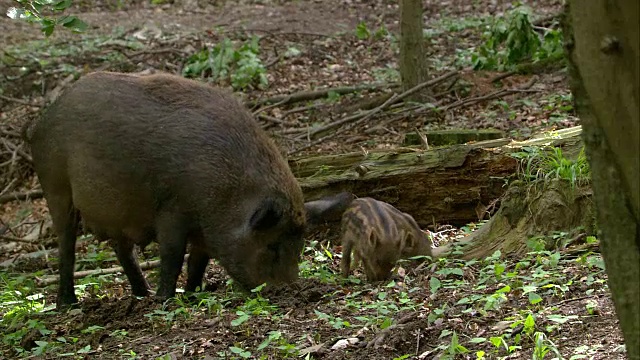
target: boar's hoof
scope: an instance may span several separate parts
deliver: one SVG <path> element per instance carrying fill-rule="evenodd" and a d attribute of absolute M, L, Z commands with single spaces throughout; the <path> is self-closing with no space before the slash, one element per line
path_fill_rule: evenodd
<path fill-rule="evenodd" d="M 175 289 L 174 291 L 170 291 L 160 288 L 154 295 L 154 297 L 155 301 L 160 302 L 164 302 L 174 297 L 175 295 Z"/>
<path fill-rule="evenodd" d="M 56 301 L 56 309 L 58 310 L 62 310 L 67 309 L 72 307 L 78 303 L 77 297 L 72 293 L 73 294 L 67 296 L 61 295 L 59 294 Z"/>

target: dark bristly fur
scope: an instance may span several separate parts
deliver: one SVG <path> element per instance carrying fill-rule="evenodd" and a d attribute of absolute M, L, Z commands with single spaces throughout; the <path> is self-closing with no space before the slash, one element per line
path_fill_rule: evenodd
<path fill-rule="evenodd" d="M 159 243 L 161 260 L 159 286 L 156 296 L 163 300 L 173 296 L 189 239 L 190 246 L 186 291 L 192 291 L 201 285 L 204 272 L 210 258 L 216 258 L 241 287 L 252 288 L 263 283 L 289 282 L 297 278 L 299 255 L 303 246 L 302 236 L 307 222 L 314 223 L 325 214 L 343 210 L 350 201 L 349 196 L 338 196 L 304 204 L 301 190 L 288 165 L 273 142 L 232 94 L 196 81 L 166 74 L 142 76 L 97 71 L 83 77 L 67 89 L 43 114 L 42 118 L 25 128 L 24 135 L 31 146 L 34 166 L 45 195 L 59 240 L 60 262 L 59 307 L 77 302 L 73 287 L 76 233 L 80 216 L 88 228 L 103 238 L 112 238 L 118 258 L 129 280 L 135 295 L 148 295 L 149 287 L 134 255 L 134 244 L 144 245 L 155 239 Z"/>
<path fill-rule="evenodd" d="M 432 248 L 432 242 L 428 235 L 422 231 L 412 216 L 399 210 L 388 203 L 366 197 L 355 199 L 344 213 L 342 219 L 342 234 L 341 238 L 342 250 L 341 272 L 344 277 L 348 277 L 351 269 L 351 256 L 353 252 L 355 264 L 362 262 L 365 273 L 369 281 L 379 281 L 388 279 L 395 264 L 399 259 L 422 255 L 438 257 L 447 251 L 446 247 Z"/>

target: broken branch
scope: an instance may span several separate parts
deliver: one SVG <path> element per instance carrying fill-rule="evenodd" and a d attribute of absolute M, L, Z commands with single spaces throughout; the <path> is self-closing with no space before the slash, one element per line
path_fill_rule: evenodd
<path fill-rule="evenodd" d="M 13 201 L 21 201 L 29 199 L 38 199 L 43 197 L 43 192 L 40 190 L 33 190 L 35 191 L 19 192 L 15 192 L 0 196 L 0 204 L 2 204 Z"/>
<path fill-rule="evenodd" d="M 325 97 L 331 92 L 334 92 L 341 95 L 364 90 L 379 90 L 396 87 L 399 84 L 391 83 L 384 83 L 382 84 L 372 84 L 349 87 L 326 88 L 326 89 L 310 91 L 305 91 L 287 95 L 279 95 L 267 98 L 262 100 L 250 101 L 246 103 L 247 106 L 252 108 L 268 104 L 277 103 L 281 103 L 281 105 L 294 103 L 298 102 L 314 100 Z"/>
<path fill-rule="evenodd" d="M 74 272 L 73 277 L 75 279 L 91 276 L 113 274 L 121 272 L 124 272 L 123 268 L 119 266 L 111 268 L 103 269 L 86 270 L 84 271 Z M 39 286 L 46 286 L 57 283 L 60 278 L 56 275 L 46 277 L 42 278 L 36 278 L 36 281 Z M 159 266 L 161 260 L 154 260 L 150 261 L 147 261 L 140 264 L 140 268 L 143 270 L 148 270 Z"/>

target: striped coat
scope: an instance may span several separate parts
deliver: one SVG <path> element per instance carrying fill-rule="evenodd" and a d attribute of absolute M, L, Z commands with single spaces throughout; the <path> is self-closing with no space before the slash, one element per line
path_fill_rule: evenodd
<path fill-rule="evenodd" d="M 342 217 L 341 239 L 342 249 L 341 272 L 344 277 L 348 277 L 351 269 L 351 256 L 353 252 L 355 263 L 362 262 L 368 281 L 378 281 L 388 279 L 397 260 L 414 256 L 423 255 L 431 256 L 440 254 L 443 250 L 439 248 L 432 249 L 432 242 L 428 235 L 422 231 L 412 216 L 401 211 L 389 204 L 369 197 L 355 199 L 344 213 Z"/>

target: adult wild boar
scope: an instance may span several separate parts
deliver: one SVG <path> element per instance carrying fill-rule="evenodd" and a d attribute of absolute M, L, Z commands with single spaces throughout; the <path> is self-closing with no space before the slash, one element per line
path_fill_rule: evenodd
<path fill-rule="evenodd" d="M 196 81 L 166 74 L 142 76 L 97 71 L 83 77 L 67 89 L 24 133 L 31 148 L 34 167 L 44 192 L 59 242 L 59 271 L 58 308 L 77 302 L 73 287 L 76 233 L 80 219 L 101 238 L 111 237 L 117 256 L 136 296 L 149 295 L 149 287 L 135 257 L 134 244 L 145 244 L 154 239 L 158 241 L 161 261 L 157 297 L 163 300 L 174 296 L 188 240 L 191 244 L 186 290 L 192 291 L 201 285 L 204 272 L 210 258 L 215 258 L 242 288 L 252 288 L 260 284 L 290 282 L 296 279 L 306 223 L 322 221 L 324 215 L 338 213 L 350 203 L 351 195 L 345 193 L 304 204 L 302 192 L 287 163 L 272 140 L 264 133 L 246 109 L 232 94 Z"/>

